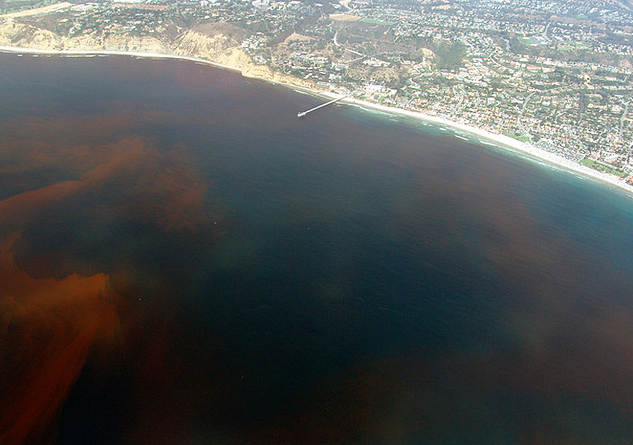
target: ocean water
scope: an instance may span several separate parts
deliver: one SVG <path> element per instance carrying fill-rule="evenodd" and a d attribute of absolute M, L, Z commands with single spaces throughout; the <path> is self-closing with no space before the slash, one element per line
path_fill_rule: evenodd
<path fill-rule="evenodd" d="M 625 444 L 633 435 L 633 199 L 620 191 L 488 146 L 475 144 L 417 120 L 336 104 L 297 120 L 296 114 L 326 100 L 191 62 L 120 57 L 71 58 L 0 54 L 0 412 L 0 443 L 191 444 Z"/>

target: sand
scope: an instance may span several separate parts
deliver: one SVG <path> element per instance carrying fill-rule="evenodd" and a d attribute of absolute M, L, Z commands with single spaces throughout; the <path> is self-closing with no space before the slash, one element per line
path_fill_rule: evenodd
<path fill-rule="evenodd" d="M 524 154 L 533 159 L 543 161 L 548 165 L 566 170 L 599 181 L 627 192 L 629 196 L 633 197 L 633 186 L 611 175 L 597 171 L 531 145 L 506 136 L 493 133 L 482 129 L 443 118 L 426 114 L 416 111 L 390 107 L 363 100 L 356 99 L 348 96 L 340 102 L 392 114 L 404 115 L 464 132 L 478 137 L 486 141 L 498 144 L 500 148 L 509 149 Z M 34 54 L 89 56 L 100 55 L 117 55 L 147 58 L 175 59 L 192 61 L 235 71 L 242 71 L 238 68 L 224 65 L 210 61 L 186 56 L 138 52 L 110 51 L 74 51 L 34 49 L 15 47 L 0 46 L 0 52 L 10 52 Z M 316 90 L 312 90 L 294 85 L 286 85 L 300 91 L 323 96 L 333 99 L 343 97 L 338 94 Z M 278 83 L 268 77 L 261 80 Z"/>
<path fill-rule="evenodd" d="M 544 161 L 547 165 L 563 169 L 585 177 L 597 180 L 625 191 L 633 198 L 633 186 L 612 175 L 600 172 L 567 159 L 559 155 L 545 151 L 530 144 L 524 143 L 508 136 L 496 134 L 476 127 L 456 122 L 440 117 L 430 115 L 415 111 L 385 106 L 367 101 L 347 97 L 341 101 L 350 104 L 387 113 L 404 115 L 447 127 L 477 136 L 485 142 L 490 142 L 498 144 L 500 148 L 510 149 L 520 153 L 525 154 L 534 159 Z M 335 94 L 321 93 L 328 97 L 336 98 L 342 96 Z"/>
<path fill-rule="evenodd" d="M 66 9 L 74 5 L 73 3 L 65 2 L 55 4 L 38 8 L 0 15 L 0 18 L 14 18 L 25 17 L 33 15 L 42 14 L 49 14 L 58 10 Z"/>

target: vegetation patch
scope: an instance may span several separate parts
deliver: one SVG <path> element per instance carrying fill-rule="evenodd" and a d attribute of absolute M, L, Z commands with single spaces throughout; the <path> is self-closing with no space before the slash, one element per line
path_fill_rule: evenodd
<path fill-rule="evenodd" d="M 612 166 L 594 160 L 592 159 L 586 158 L 582 160 L 581 159 L 580 164 L 587 166 L 598 171 L 610 174 L 615 175 L 622 178 L 629 175 L 625 172 Z"/>
<path fill-rule="evenodd" d="M 359 22 L 367 24 L 372 24 L 386 26 L 393 26 L 394 24 L 395 23 L 369 18 L 360 18 Z"/>
<path fill-rule="evenodd" d="M 533 38 L 523 36 L 519 36 L 518 39 L 523 45 L 530 46 L 537 46 L 537 44 L 536 42 L 531 39 Z"/>
<path fill-rule="evenodd" d="M 504 135 L 512 138 L 524 143 L 529 143 L 532 141 L 531 137 L 525 135 L 521 135 L 513 133 L 503 133 Z"/>
<path fill-rule="evenodd" d="M 590 48 L 587 44 L 579 42 L 565 42 L 567 43 L 558 46 L 558 50 L 563 51 L 567 51 L 582 50 Z"/>

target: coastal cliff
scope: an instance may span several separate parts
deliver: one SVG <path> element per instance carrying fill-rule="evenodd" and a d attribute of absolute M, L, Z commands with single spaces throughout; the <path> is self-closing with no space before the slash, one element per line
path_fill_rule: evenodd
<path fill-rule="evenodd" d="M 251 59 L 241 48 L 236 40 L 232 37 L 223 33 L 218 33 L 214 35 L 208 35 L 196 30 L 190 30 L 183 34 L 177 41 L 175 47 L 170 50 L 172 54 L 209 60 L 219 64 L 238 69 L 247 77 L 258 78 L 289 85 L 305 87 L 313 87 L 312 83 L 297 78 L 272 71 L 268 66 L 255 64 Z"/>
<path fill-rule="evenodd" d="M 61 36 L 49 30 L 10 20 L 0 23 L 0 46 L 10 46 L 34 49 L 64 51 L 119 51 L 173 55 L 198 58 L 240 70 L 243 75 L 247 77 L 263 79 L 268 81 L 309 88 L 313 86 L 310 82 L 290 76 L 274 72 L 267 65 L 256 65 L 242 49 L 236 36 L 232 35 L 231 30 L 218 27 L 211 29 L 193 29 L 185 31 L 175 39 L 164 39 L 148 36 L 133 36 L 115 33 L 105 34 L 94 32 L 71 37 Z"/>
<path fill-rule="evenodd" d="M 9 20 L 0 25 L 0 45 L 7 46 L 13 46 L 34 49 L 50 50 L 89 51 L 119 51 L 165 53 L 171 53 L 168 46 L 155 37 L 140 37 L 118 34 L 103 35 L 96 32 L 72 37 L 61 36 L 49 30 Z"/>

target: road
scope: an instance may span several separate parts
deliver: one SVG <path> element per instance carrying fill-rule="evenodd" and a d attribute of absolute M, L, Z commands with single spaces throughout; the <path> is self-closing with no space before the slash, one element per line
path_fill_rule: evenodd
<path fill-rule="evenodd" d="M 337 41 L 338 31 L 336 31 L 333 38 L 333 41 L 336 46 L 341 48 L 344 50 L 352 53 L 362 57 L 363 58 L 367 57 L 366 55 L 356 51 L 350 49 L 345 47 L 342 45 Z"/>
<path fill-rule="evenodd" d="M 630 106 L 630 102 L 626 102 L 624 110 L 620 118 L 620 121 L 618 134 L 618 138 L 621 139 L 622 135 L 622 131 L 624 122 L 625 119 L 628 114 L 629 106 Z"/>
<path fill-rule="evenodd" d="M 526 98 L 524 102 L 519 116 L 517 120 L 518 125 L 520 129 L 524 134 L 527 133 L 524 124 L 522 120 L 527 106 L 530 100 L 534 95 L 540 93 L 537 91 L 532 91 Z"/>

